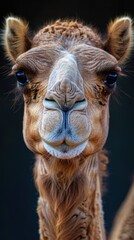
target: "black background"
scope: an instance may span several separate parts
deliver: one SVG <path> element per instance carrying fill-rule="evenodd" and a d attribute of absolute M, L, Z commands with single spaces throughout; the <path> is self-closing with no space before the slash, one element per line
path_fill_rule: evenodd
<path fill-rule="evenodd" d="M 35 240 L 39 239 L 38 232 L 38 218 L 36 213 L 36 209 L 38 196 L 34 183 L 33 174 L 34 156 L 26 147 L 23 140 L 22 133 L 23 105 L 23 101 L 20 100 L 16 105 L 14 102 L 14 94 L 12 91 L 15 85 L 15 79 L 7 77 L 9 70 L 9 65 L 5 59 L 2 47 L 0 47 L 0 240 Z M 117 85 L 117 93 L 112 96 L 110 104 L 110 126 L 109 135 L 106 143 L 106 147 L 109 151 L 110 155 L 110 162 L 108 168 L 109 177 L 106 181 L 107 191 L 103 198 L 105 225 L 107 232 L 110 231 L 114 217 L 121 203 L 125 197 L 132 182 L 134 171 L 134 159 L 133 155 L 134 149 L 134 143 L 133 139 L 134 133 L 134 71 L 133 64 L 134 66 L 133 52 L 130 59 L 125 68 L 128 75 L 124 78 L 120 79 Z M 124 1 L 120 0 L 114 1 L 98 1 L 94 0 L 82 1 L 65 1 L 55 0 L 33 1 L 35 2 L 13 0 L 4 2 L 0 9 L 0 28 L 3 29 L 4 18 L 11 15 L 22 17 L 28 20 L 32 32 L 37 29 L 44 23 L 59 18 L 78 18 L 88 24 L 90 23 L 97 27 L 103 33 L 105 33 L 108 21 L 116 17 L 127 15 L 134 18 L 133 1 Z"/>

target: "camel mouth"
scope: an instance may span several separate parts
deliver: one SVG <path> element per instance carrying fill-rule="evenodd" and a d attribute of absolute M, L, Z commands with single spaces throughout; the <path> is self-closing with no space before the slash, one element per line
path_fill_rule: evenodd
<path fill-rule="evenodd" d="M 46 100 L 42 103 L 44 104 L 44 109 L 42 117 L 42 121 L 39 129 L 39 133 L 42 139 L 43 145 L 45 150 L 53 156 L 57 158 L 66 159 L 70 159 L 80 155 L 85 148 L 87 144 L 89 137 L 91 133 L 91 125 L 89 122 L 87 112 L 87 102 L 84 98 L 80 101 L 75 103 L 73 107 L 69 109 L 66 108 L 66 111 L 61 108 L 60 107 L 56 101 L 45 99 Z"/>
<path fill-rule="evenodd" d="M 65 143 L 60 144 L 62 145 L 57 146 L 53 146 L 49 144 L 44 141 L 43 140 L 43 145 L 46 151 L 53 156 L 57 158 L 64 159 L 70 159 L 78 156 L 83 152 L 87 145 L 88 141 L 87 140 L 83 142 L 76 146 L 70 146 Z"/>

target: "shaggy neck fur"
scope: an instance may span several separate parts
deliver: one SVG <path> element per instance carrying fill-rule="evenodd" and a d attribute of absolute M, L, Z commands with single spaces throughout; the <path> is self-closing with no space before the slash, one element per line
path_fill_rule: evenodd
<path fill-rule="evenodd" d="M 87 157 L 84 161 L 80 156 L 79 159 L 67 160 L 52 159 L 51 157 L 45 160 L 41 157 L 39 157 L 36 163 L 35 170 L 35 179 L 40 196 L 38 209 L 38 213 L 40 218 L 40 231 L 41 239 L 54 240 L 66 240 L 85 239 L 104 240 L 105 236 L 103 222 L 103 215 L 101 201 L 101 191 L 99 171 L 100 169 L 100 165 L 97 153 L 95 155 Z M 66 174 L 63 173 L 66 171 Z"/>

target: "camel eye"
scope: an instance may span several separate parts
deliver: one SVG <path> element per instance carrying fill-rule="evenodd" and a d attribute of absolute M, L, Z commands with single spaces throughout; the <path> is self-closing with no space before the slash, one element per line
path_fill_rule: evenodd
<path fill-rule="evenodd" d="M 111 89 L 115 87 L 118 76 L 119 75 L 115 72 L 109 72 L 105 79 L 104 78 L 104 83 Z"/>
<path fill-rule="evenodd" d="M 29 80 L 24 72 L 25 71 L 19 71 L 17 72 L 16 73 L 17 81 L 20 87 L 23 87 L 29 83 Z"/>

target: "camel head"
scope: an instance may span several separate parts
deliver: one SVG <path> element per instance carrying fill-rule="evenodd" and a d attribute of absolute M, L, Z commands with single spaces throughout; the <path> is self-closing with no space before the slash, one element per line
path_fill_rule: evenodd
<path fill-rule="evenodd" d="M 130 53 L 132 45 L 132 20 L 128 17 L 123 17 L 117 18 L 109 23 L 104 38 L 91 26 L 87 26 L 80 22 L 76 21 L 60 20 L 43 27 L 31 38 L 27 21 L 14 17 L 7 17 L 5 25 L 5 29 L 3 37 L 5 50 L 8 57 L 13 62 L 12 74 L 16 75 L 17 81 L 17 85 L 24 97 L 24 124 L 23 129 L 24 139 L 28 148 L 36 154 L 44 156 L 48 154 L 52 156 L 56 159 L 71 159 L 81 155 L 85 157 L 99 151 L 105 143 L 108 134 L 109 118 L 109 102 L 111 94 L 115 91 L 118 78 L 122 71 L 121 68 L 128 57 Z"/>

